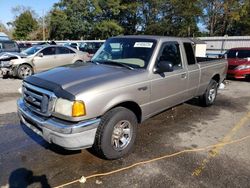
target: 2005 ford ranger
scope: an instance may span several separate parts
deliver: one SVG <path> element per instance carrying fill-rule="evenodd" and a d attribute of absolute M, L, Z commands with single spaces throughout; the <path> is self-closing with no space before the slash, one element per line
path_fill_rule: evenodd
<path fill-rule="evenodd" d="M 54 143 L 67 149 L 72 150 L 92 147 L 98 155 L 108 159 L 117 159 L 130 152 L 135 141 L 138 124 L 158 113 L 195 97 L 199 98 L 203 106 L 209 106 L 213 104 L 216 98 L 218 85 L 224 80 L 227 70 L 227 64 L 224 59 L 216 60 L 200 59 L 204 62 L 200 62 L 195 57 L 192 43 L 189 39 L 181 38 L 153 36 L 121 36 L 108 39 L 89 62 L 81 64 L 60 67 L 28 77 L 23 81 L 22 96 L 17 102 L 19 115 L 23 123 L 50 143 Z"/>

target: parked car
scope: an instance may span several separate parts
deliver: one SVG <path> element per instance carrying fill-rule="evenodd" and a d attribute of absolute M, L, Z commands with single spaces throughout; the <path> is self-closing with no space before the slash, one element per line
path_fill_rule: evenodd
<path fill-rule="evenodd" d="M 18 42 L 18 46 L 20 50 L 21 51 L 22 51 L 28 48 L 32 47 L 32 43 L 26 42 Z"/>
<path fill-rule="evenodd" d="M 9 36 L 2 32 L 0 32 L 0 41 L 5 40 L 11 40 L 9 37 Z"/>
<path fill-rule="evenodd" d="M 1 63 L 1 71 L 4 76 L 9 75 L 16 76 L 22 79 L 35 73 L 47 70 L 55 67 L 64 65 L 69 64 L 77 63 L 89 60 L 88 53 L 81 52 L 69 47 L 60 46 L 56 45 L 38 45 L 32 47 L 25 50 L 20 54 L 2 54 L 2 57 L 0 57 Z"/>
<path fill-rule="evenodd" d="M 227 75 L 229 78 L 242 79 L 249 77 L 250 77 L 250 47 L 248 48 L 233 48 L 226 52 L 226 54 L 228 61 L 228 68 Z"/>
<path fill-rule="evenodd" d="M 80 50 L 80 43 L 74 42 L 66 42 L 68 43 L 64 43 L 63 46 L 67 46 L 73 48 L 77 50 Z"/>
<path fill-rule="evenodd" d="M 157 36 L 120 36 L 108 39 L 95 55 L 90 63 L 57 68 L 28 77 L 23 82 L 23 96 L 18 101 L 18 111 L 21 121 L 28 127 L 47 141 L 58 145 L 70 150 L 93 147 L 94 151 L 101 156 L 108 159 L 117 159 L 129 153 L 133 147 L 137 133 L 137 124 L 171 107 L 198 96 L 203 106 L 210 106 L 215 102 L 218 86 L 225 79 L 227 68 L 227 61 L 222 59 L 198 62 L 195 57 L 191 41 L 189 39 Z"/>
<path fill-rule="evenodd" d="M 3 52 L 20 52 L 20 50 L 17 43 L 15 41 L 9 40 L 7 40 L 3 39 L 5 40 L 0 40 L 0 53 Z"/>
<path fill-rule="evenodd" d="M 85 52 L 86 52 L 91 56 L 89 57 L 93 57 L 93 56 L 98 50 L 101 46 L 102 46 L 103 42 L 84 42 L 79 45 L 79 50 Z"/>

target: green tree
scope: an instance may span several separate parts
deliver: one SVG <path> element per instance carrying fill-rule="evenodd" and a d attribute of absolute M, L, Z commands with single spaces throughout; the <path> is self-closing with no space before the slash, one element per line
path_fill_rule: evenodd
<path fill-rule="evenodd" d="M 186 36 L 195 35 L 198 31 L 197 23 L 198 19 L 202 14 L 202 10 L 200 6 L 200 0 L 185 1 L 187 0 L 162 0 L 158 1 L 148 0 L 144 0 L 144 2 L 141 11 L 144 22 L 142 26 L 145 34 L 169 35 L 176 36 Z"/>
<path fill-rule="evenodd" d="M 205 26 L 206 24 L 208 31 L 209 29 L 209 36 L 222 36 L 227 34 L 231 34 L 234 35 L 233 31 L 236 25 L 240 22 L 241 22 L 241 19 L 245 19 L 245 15 L 246 16 L 249 9 L 249 0 L 205 0 L 203 1 L 204 7 L 204 17 L 203 15 Z"/>
<path fill-rule="evenodd" d="M 231 35 L 235 35 L 240 36 L 250 35 L 250 3 L 249 1 L 245 3 L 241 10 L 241 12 L 238 19 L 234 20 L 233 21 L 229 27 L 227 33 L 227 34 Z"/>
<path fill-rule="evenodd" d="M 38 23 L 37 21 L 32 14 L 33 13 L 29 10 L 26 10 L 18 16 L 16 18 L 14 22 L 13 21 L 14 26 L 14 30 L 13 37 L 16 39 L 22 39 L 24 40 L 28 39 L 28 36 L 30 33 L 38 28 Z"/>
<path fill-rule="evenodd" d="M 71 33 L 70 28 L 70 24 L 66 14 L 64 11 L 56 9 L 55 9 L 51 11 L 50 15 L 50 19 L 49 26 L 50 30 L 49 33 L 50 39 L 55 39 L 60 40 L 69 39 L 71 38 L 67 38 L 67 34 L 68 35 Z"/>
<path fill-rule="evenodd" d="M 50 28 L 50 37 L 56 39 L 72 39 L 89 38 L 89 37 L 91 33 L 94 21 L 95 12 L 96 12 L 94 1 L 84 0 L 61 0 L 60 2 L 55 4 L 53 10 L 51 11 Z"/>
<path fill-rule="evenodd" d="M 198 32 L 197 22 L 202 13 L 202 8 L 200 5 L 202 0 L 193 0 L 189 1 L 183 0 L 136 0 L 132 1 L 128 0 L 61 0 L 55 4 L 51 12 L 50 23 L 50 38 L 57 39 L 78 39 L 82 38 L 87 39 L 105 39 L 111 36 L 122 34 L 151 34 L 164 35 L 185 36 L 196 35 Z"/>

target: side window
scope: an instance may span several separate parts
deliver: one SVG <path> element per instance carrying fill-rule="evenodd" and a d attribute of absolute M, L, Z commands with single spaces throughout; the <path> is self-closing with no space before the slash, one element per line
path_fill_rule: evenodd
<path fill-rule="evenodd" d="M 48 47 L 44 49 L 40 52 L 43 53 L 44 56 L 51 55 L 55 55 L 56 53 L 56 48 L 54 47 Z"/>
<path fill-rule="evenodd" d="M 195 57 L 192 45 L 191 43 L 184 43 L 185 55 L 186 53 L 187 61 L 188 65 L 192 65 L 196 63 L 195 58 Z"/>
<path fill-rule="evenodd" d="M 15 43 L 7 42 L 8 43 L 3 43 L 3 48 L 8 50 L 11 49 L 15 49 L 16 48 Z"/>
<path fill-rule="evenodd" d="M 250 56 L 250 50 L 239 50 L 238 54 L 238 58 L 249 58 Z"/>
<path fill-rule="evenodd" d="M 73 50 L 69 49 L 68 48 L 68 52 L 71 54 L 75 53 Z"/>
<path fill-rule="evenodd" d="M 172 63 L 173 65 L 174 70 L 177 70 L 182 68 L 182 64 L 180 51 L 179 44 L 176 42 L 168 42 L 164 44 L 163 43 L 163 48 L 161 53 L 159 57 L 159 61 L 167 61 Z"/>
<path fill-rule="evenodd" d="M 74 51 L 68 48 L 64 47 L 57 47 L 57 54 L 65 54 L 76 53 Z"/>

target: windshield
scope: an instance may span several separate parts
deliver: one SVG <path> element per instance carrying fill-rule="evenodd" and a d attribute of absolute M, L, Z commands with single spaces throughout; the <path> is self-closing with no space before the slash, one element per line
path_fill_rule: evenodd
<path fill-rule="evenodd" d="M 134 68 L 146 68 L 152 55 L 154 49 L 156 44 L 156 40 L 149 39 L 133 38 L 112 38 L 108 40 L 107 40 L 96 53 L 92 59 L 92 61 L 95 61 L 99 63 L 107 63 L 114 62 L 124 64 L 126 64 Z"/>
<path fill-rule="evenodd" d="M 250 50 L 229 50 L 229 52 L 227 54 L 227 58 L 249 58 L 250 56 Z"/>
<path fill-rule="evenodd" d="M 44 47 L 42 46 L 35 46 L 31 47 L 22 51 L 21 53 L 27 55 L 31 55 L 35 53 Z"/>

